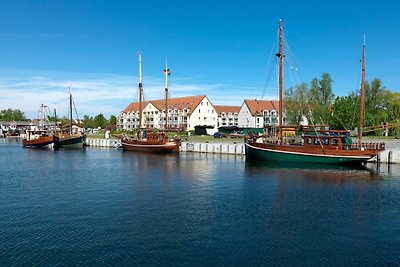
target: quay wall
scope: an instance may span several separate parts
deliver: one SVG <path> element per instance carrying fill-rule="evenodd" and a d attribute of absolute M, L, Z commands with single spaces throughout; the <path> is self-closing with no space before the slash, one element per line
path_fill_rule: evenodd
<path fill-rule="evenodd" d="M 181 151 L 184 152 L 192 152 L 207 153 L 222 154 L 226 154 L 243 155 L 245 154 L 245 150 L 244 143 L 240 143 L 220 142 L 222 143 L 214 142 L 209 142 L 211 143 L 203 142 L 182 142 L 181 147 Z"/>
<path fill-rule="evenodd" d="M 193 142 L 183 141 L 181 147 L 181 152 L 188 152 L 207 153 L 222 154 L 245 155 L 245 150 L 244 143 L 224 142 Z M 376 163 L 376 161 L 384 163 L 396 163 L 400 164 L 400 140 L 384 140 L 386 146 L 386 150 L 380 153 L 381 154 L 377 157 L 370 160 Z M 88 138 L 86 140 L 88 145 L 91 147 L 97 147 L 114 148 L 119 144 L 118 140 L 112 139 Z M 368 140 L 371 142 L 382 142 L 382 140 Z"/>
<path fill-rule="evenodd" d="M 90 147 L 97 147 L 112 148 L 116 148 L 119 142 L 118 140 L 112 139 L 93 138 L 86 138 L 86 144 Z"/>
<path fill-rule="evenodd" d="M 386 147 L 385 151 L 381 152 L 378 156 L 377 158 L 373 158 L 372 160 L 384 163 L 395 163 L 400 164 L 400 140 L 398 139 L 392 139 L 390 140 L 368 140 L 368 142 L 378 143 L 381 142 L 385 142 L 385 147 Z"/>

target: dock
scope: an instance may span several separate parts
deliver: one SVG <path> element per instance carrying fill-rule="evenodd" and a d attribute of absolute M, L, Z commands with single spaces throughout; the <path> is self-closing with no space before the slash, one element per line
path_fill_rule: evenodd
<path fill-rule="evenodd" d="M 195 142 L 183 141 L 181 145 L 181 152 L 207 153 L 216 154 L 241 155 L 245 156 L 245 147 L 244 143 L 240 142 Z M 393 163 L 400 164 L 400 140 L 394 139 L 390 140 L 384 140 L 385 144 L 386 144 L 386 150 L 379 154 L 378 157 L 375 157 L 370 160 L 371 162 L 388 163 Z M 119 141 L 114 139 L 87 138 L 87 144 L 91 147 L 95 147 L 114 148 L 118 147 Z M 371 140 L 371 142 L 379 142 L 383 141 L 383 140 Z"/>

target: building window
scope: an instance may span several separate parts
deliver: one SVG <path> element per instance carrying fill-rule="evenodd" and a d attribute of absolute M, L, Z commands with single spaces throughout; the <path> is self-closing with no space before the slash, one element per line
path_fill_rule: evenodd
<path fill-rule="evenodd" d="M 199 113 L 201 113 L 201 110 L 199 108 Z"/>

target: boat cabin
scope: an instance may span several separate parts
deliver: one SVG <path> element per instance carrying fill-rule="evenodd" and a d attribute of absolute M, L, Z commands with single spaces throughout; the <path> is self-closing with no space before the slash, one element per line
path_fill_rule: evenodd
<path fill-rule="evenodd" d="M 35 129 L 37 130 L 27 130 L 26 133 L 26 140 L 30 141 L 31 140 L 35 140 L 39 138 L 40 137 L 44 137 L 49 136 L 49 131 L 47 130 L 41 130 Z"/>
<path fill-rule="evenodd" d="M 322 146 L 327 149 L 344 150 L 367 149 L 382 150 L 385 148 L 384 143 L 362 143 L 364 144 L 355 143 L 353 144 L 349 131 L 343 130 L 304 130 L 302 137 L 304 143 L 304 147 L 320 147 Z"/>

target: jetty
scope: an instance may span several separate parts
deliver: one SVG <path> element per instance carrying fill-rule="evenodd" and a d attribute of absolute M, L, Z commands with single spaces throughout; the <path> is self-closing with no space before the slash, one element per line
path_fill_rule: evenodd
<path fill-rule="evenodd" d="M 183 141 L 181 145 L 180 151 L 184 152 L 220 154 L 235 155 L 245 155 L 245 150 L 244 143 L 240 141 L 236 142 L 225 142 L 227 141 L 219 142 L 201 142 Z M 378 156 L 371 159 L 370 162 L 389 163 L 393 163 L 400 164 L 400 139 L 385 139 L 386 146 L 386 150 L 380 153 Z M 86 141 L 89 147 L 117 148 L 119 147 L 119 141 L 115 139 L 87 138 Z M 382 140 L 367 140 L 373 142 L 381 141 Z"/>

